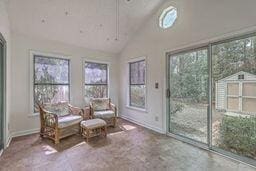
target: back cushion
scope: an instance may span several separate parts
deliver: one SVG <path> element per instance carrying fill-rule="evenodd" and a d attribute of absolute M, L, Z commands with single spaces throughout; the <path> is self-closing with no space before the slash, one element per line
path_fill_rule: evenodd
<path fill-rule="evenodd" d="M 99 98 L 95 99 L 92 99 L 92 107 L 95 111 L 108 110 L 110 109 L 109 105 L 110 103 L 110 99 L 108 98 Z"/>
<path fill-rule="evenodd" d="M 50 104 L 51 103 L 44 104 L 44 108 L 48 111 L 58 115 L 59 116 L 63 116 L 68 115 L 70 114 L 69 109 L 68 102 L 58 102 L 60 103 L 56 103 Z"/>

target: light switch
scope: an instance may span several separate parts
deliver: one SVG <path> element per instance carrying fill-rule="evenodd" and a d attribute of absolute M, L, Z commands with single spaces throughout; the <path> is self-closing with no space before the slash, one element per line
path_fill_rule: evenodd
<path fill-rule="evenodd" d="M 159 83 L 157 81 L 155 84 L 155 88 L 158 89 L 159 87 Z"/>

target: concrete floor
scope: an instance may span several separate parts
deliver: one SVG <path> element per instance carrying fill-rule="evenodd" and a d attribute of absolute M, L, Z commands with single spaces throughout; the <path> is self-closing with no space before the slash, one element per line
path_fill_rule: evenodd
<path fill-rule="evenodd" d="M 152 170 L 179 170 L 194 170 L 198 171 L 203 170 L 231 171 L 242 170 L 256 170 L 256 169 L 243 164 L 210 152 L 206 151 L 171 138 L 154 132 L 139 126 L 123 120 L 119 120 L 119 125 L 115 129 L 111 128 L 108 131 L 108 137 L 95 137 L 87 144 L 81 136 L 75 135 L 62 140 L 59 145 L 54 145 L 52 141 L 45 139 L 41 139 L 38 134 L 31 135 L 15 138 L 11 142 L 10 147 L 5 150 L 0 160 L 0 170 L 11 171 L 47 170 L 56 171 L 54 170 L 68 171 L 72 170 L 76 171 L 83 170 Z"/>

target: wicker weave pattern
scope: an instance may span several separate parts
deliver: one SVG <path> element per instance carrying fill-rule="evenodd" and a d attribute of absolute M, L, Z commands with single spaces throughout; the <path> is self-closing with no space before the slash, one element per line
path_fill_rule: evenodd
<path fill-rule="evenodd" d="M 99 103 L 98 102 L 102 100 L 99 99 L 92 99 L 90 105 L 90 113 L 92 118 L 99 118 L 105 120 L 107 124 L 107 126 L 111 126 L 115 127 L 116 126 L 117 110 L 116 106 L 115 105 L 111 103 L 111 99 L 109 98 L 103 98 L 102 101 L 106 102 L 108 103 L 104 105 L 107 105 L 104 110 L 100 110 L 102 111 L 106 111 L 110 110 L 114 112 L 114 115 L 111 117 L 103 117 L 103 116 L 101 117 L 95 116 L 95 112 L 99 111 L 98 109 L 100 108 L 95 108 L 95 103 Z"/>
<path fill-rule="evenodd" d="M 70 125 L 69 125 L 65 127 L 60 127 L 59 124 L 59 117 L 66 117 L 64 116 L 60 116 L 53 112 L 47 111 L 44 107 L 44 105 L 37 105 L 39 106 L 40 116 L 40 121 L 41 125 L 40 134 L 41 137 L 46 137 L 51 139 L 54 140 L 55 144 L 58 144 L 60 141 L 60 139 L 77 133 L 80 131 L 80 123 L 81 122 Z M 74 107 L 69 104 L 68 103 L 68 107 L 70 115 L 76 115 L 81 116 L 81 121 L 83 117 L 83 110 L 76 107 Z"/>

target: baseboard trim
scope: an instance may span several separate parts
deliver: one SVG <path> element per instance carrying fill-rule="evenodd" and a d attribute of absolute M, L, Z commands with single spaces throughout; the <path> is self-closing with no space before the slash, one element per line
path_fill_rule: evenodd
<path fill-rule="evenodd" d="M 12 136 L 10 135 L 8 138 L 6 145 L 6 148 L 9 147 L 10 144 L 12 140 Z"/>
<path fill-rule="evenodd" d="M 16 137 L 28 135 L 36 133 L 39 133 L 40 129 L 38 128 L 36 129 L 34 129 L 22 131 L 13 132 L 11 135 L 13 136 L 11 136 L 12 138 Z"/>
<path fill-rule="evenodd" d="M 165 134 L 165 130 L 164 132 L 163 130 L 156 127 L 152 126 L 147 123 L 143 122 L 145 123 L 139 122 L 131 118 L 129 118 L 125 116 L 118 116 L 121 118 L 136 124 L 149 129 L 159 133 L 161 134 Z"/>

